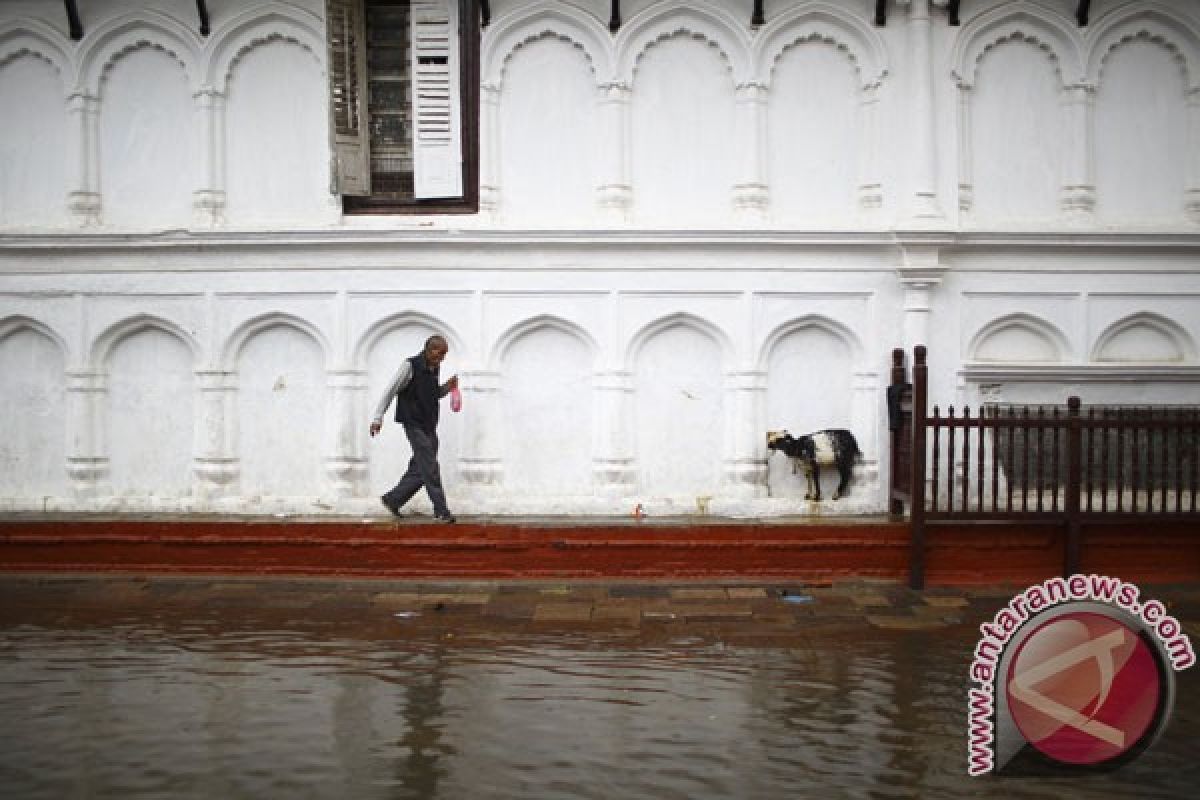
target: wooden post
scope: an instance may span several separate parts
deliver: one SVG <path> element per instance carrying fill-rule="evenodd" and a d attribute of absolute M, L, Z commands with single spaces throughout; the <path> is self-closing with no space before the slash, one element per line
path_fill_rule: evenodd
<path fill-rule="evenodd" d="M 1081 525 L 1080 504 L 1081 470 L 1082 461 L 1081 440 L 1080 398 L 1072 395 L 1068 400 L 1067 425 L 1066 482 L 1065 505 L 1066 519 L 1066 533 L 1064 567 L 1064 577 L 1077 573 L 1080 568 L 1080 531 Z"/>
<path fill-rule="evenodd" d="M 911 472 L 912 490 L 912 506 L 910 518 L 910 566 L 909 587 L 915 590 L 923 589 L 925 580 L 925 510 L 926 472 L 926 411 L 928 380 L 926 358 L 927 351 L 925 345 L 917 345 L 914 349 L 913 388 L 913 411 L 912 468 Z"/>
<path fill-rule="evenodd" d="M 911 442 L 911 425 L 906 425 L 904 417 L 904 395 L 906 388 L 910 388 L 906 379 L 906 370 L 904 364 L 904 349 L 895 347 L 892 352 L 892 364 L 888 394 L 889 428 L 891 444 L 889 505 L 889 514 L 900 517 L 904 512 L 904 502 L 899 495 L 904 494 L 908 495 L 911 503 L 911 479 L 907 481 L 908 486 L 903 485 L 908 464 L 902 466 L 902 462 L 906 457 L 911 458 L 904 448 L 904 439 L 907 433 Z"/>

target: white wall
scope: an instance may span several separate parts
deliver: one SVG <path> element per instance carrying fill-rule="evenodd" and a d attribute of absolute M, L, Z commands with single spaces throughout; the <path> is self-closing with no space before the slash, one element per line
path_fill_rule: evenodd
<path fill-rule="evenodd" d="M 4 124 L 0 128 L 0 225 L 18 229 L 31 226 L 53 228 L 66 221 L 66 185 L 64 165 L 66 113 L 61 99 L 63 93 L 60 75 L 51 63 L 31 54 L 23 54 L 0 68 L 0 109 L 20 109 L 20 113 L 6 112 Z"/>
<path fill-rule="evenodd" d="M 713 513 L 782 514 L 806 511 L 801 478 L 766 453 L 764 431 L 850 427 L 866 453 L 850 495 L 821 513 L 875 511 L 884 508 L 884 387 L 892 347 L 929 344 L 936 402 L 1060 400 L 1073 391 L 1092 401 L 1200 402 L 1200 10 L 1191 2 L 1097 3 L 1084 30 L 1062 2 L 965 3 L 959 28 L 934 7 L 925 44 L 909 16 L 926 4 L 889 5 L 887 27 L 872 25 L 873 3 L 770 2 L 765 26 L 749 27 L 751 2 L 623 2 L 624 26 L 610 34 L 607 2 L 497 1 L 481 44 L 482 212 L 444 217 L 343 217 L 330 190 L 323 2 L 211 3 L 213 33 L 200 37 L 193 3 L 91 2 L 83 41 L 67 39 L 61 5 L 8 1 L 0 12 L 0 350 L 6 372 L 0 508 L 369 511 L 407 465 L 407 442 L 391 422 L 374 441 L 365 434 L 370 412 L 393 369 L 435 330 L 453 341 L 445 373 L 462 375 L 467 407 L 441 423 L 442 470 L 455 510 L 470 513 L 626 513 L 638 501 L 655 513 L 691 512 L 708 495 Z"/>

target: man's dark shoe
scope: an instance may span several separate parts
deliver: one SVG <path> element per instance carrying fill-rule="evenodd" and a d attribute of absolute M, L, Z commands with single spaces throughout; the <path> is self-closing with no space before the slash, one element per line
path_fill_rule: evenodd
<path fill-rule="evenodd" d="M 448 512 L 447 513 L 435 515 L 435 519 L 438 523 L 447 524 L 455 524 L 457 521 L 454 515 Z"/>
<path fill-rule="evenodd" d="M 390 499 L 387 495 L 384 495 L 380 498 L 383 505 L 395 516 L 400 516 L 400 506 Z"/>

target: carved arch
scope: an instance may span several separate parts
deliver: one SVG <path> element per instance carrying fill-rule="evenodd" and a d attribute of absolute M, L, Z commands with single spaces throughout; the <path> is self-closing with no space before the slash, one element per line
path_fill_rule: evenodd
<path fill-rule="evenodd" d="M 861 340 L 850 328 L 830 318 L 816 314 L 811 314 L 789 320 L 777 326 L 768 334 L 760 348 L 756 361 L 758 371 L 766 371 L 773 351 L 783 339 L 792 334 L 807 329 L 814 329 L 827 333 L 848 347 L 855 366 L 863 361 L 864 350 Z"/>
<path fill-rule="evenodd" d="M 593 336 L 580 325 L 555 315 L 543 314 L 524 320 L 513 325 L 498 338 L 492 349 L 489 363 L 498 366 L 505 362 L 512 347 L 525 336 L 541 329 L 549 329 L 563 333 L 581 342 L 588 350 L 594 364 L 599 352 L 599 348 Z"/>
<path fill-rule="evenodd" d="M 85 38 L 79 58 L 79 83 L 90 95 L 99 96 L 108 73 L 118 60 L 129 53 L 147 47 L 165 52 L 173 58 L 184 71 L 190 93 L 199 89 L 201 42 L 193 32 L 173 17 L 147 10 L 121 16 L 104 23 Z"/>
<path fill-rule="evenodd" d="M 1119 9 L 1106 15 L 1094 24 L 1088 34 L 1087 79 L 1095 85 L 1101 80 L 1106 62 L 1114 50 L 1126 43 L 1137 40 L 1154 42 L 1168 50 L 1182 69 L 1187 88 L 1193 90 L 1200 88 L 1200 31 L 1168 8 L 1160 4 L 1152 3 Z"/>
<path fill-rule="evenodd" d="M 270 3 L 238 15 L 213 33 L 205 48 L 203 75 L 205 84 L 222 93 L 227 90 L 231 74 L 245 54 L 257 46 L 274 41 L 282 41 L 295 44 L 308 52 L 325 75 L 324 51 L 326 47 L 318 19 L 307 12 L 277 3 Z"/>
<path fill-rule="evenodd" d="M 978 65 L 989 50 L 1007 41 L 1026 41 L 1042 49 L 1053 63 L 1063 85 L 1072 85 L 1084 79 L 1083 47 L 1078 32 L 1067 20 L 1031 3 L 1023 2 L 1003 3 L 992 10 L 979 15 L 963 26 L 956 40 L 951 56 L 951 73 L 961 86 L 972 87 L 975 82 Z"/>
<path fill-rule="evenodd" d="M 750 40 L 744 25 L 722 8 L 706 5 L 682 8 L 669 0 L 664 0 L 640 12 L 622 28 L 615 41 L 616 57 L 616 80 L 631 86 L 640 61 L 649 48 L 678 35 L 686 35 L 700 39 L 718 51 L 731 71 L 734 84 L 741 85 L 754 79 L 750 56 Z"/>
<path fill-rule="evenodd" d="M 836 6 L 823 3 L 818 3 L 792 8 L 775 18 L 760 31 L 753 47 L 753 72 L 756 79 L 768 85 L 772 82 L 774 71 L 779 61 L 788 50 L 804 42 L 819 41 L 834 45 L 850 60 L 859 75 L 860 85 L 867 87 L 879 85 L 888 74 L 888 60 L 886 46 L 877 32 L 857 17 Z"/>
<path fill-rule="evenodd" d="M 967 348 L 967 356 L 970 361 L 981 361 L 979 354 L 983 348 L 993 337 L 1010 330 L 1019 330 L 1030 334 L 1048 346 L 1054 356 L 1047 360 L 1055 363 L 1069 360 L 1071 353 L 1070 341 L 1057 326 L 1042 318 L 1028 313 L 1013 313 L 994 319 L 982 327 L 971 339 Z M 1046 361 L 1043 359 L 1028 359 L 1032 361 Z"/>
<path fill-rule="evenodd" d="M 452 353 L 465 352 L 462 338 L 453 328 L 434 316 L 415 311 L 403 311 L 386 317 L 375 322 L 364 331 L 354 348 L 351 363 L 357 368 L 365 368 L 366 361 L 373 348 L 389 333 L 400 328 L 411 325 L 424 326 L 438 333 L 446 338 Z"/>
<path fill-rule="evenodd" d="M 641 352 L 648 341 L 661 332 L 677 327 L 689 328 L 707 337 L 717 344 L 721 352 L 723 364 L 731 364 L 734 353 L 732 340 L 724 330 L 710 321 L 689 312 L 678 312 L 660 317 L 646 324 L 632 336 L 626 348 L 624 361 L 626 369 L 633 369 Z"/>
<path fill-rule="evenodd" d="M 1196 361 L 1197 355 L 1196 343 L 1186 330 L 1169 318 L 1152 312 L 1139 312 L 1127 316 L 1109 325 L 1097 338 L 1090 355 L 1092 361 L 1111 361 L 1104 356 L 1112 343 L 1129 331 L 1138 328 L 1147 328 L 1159 334 L 1174 346 L 1179 358 L 1170 360 Z"/>
<path fill-rule="evenodd" d="M 613 73 L 613 47 L 607 30 L 591 15 L 571 5 L 543 0 L 529 6 L 520 8 L 493 22 L 486 31 L 482 46 L 483 82 L 497 87 L 502 86 L 508 64 L 520 49 L 533 42 L 550 37 L 565 41 L 583 53 L 597 83 L 611 80 Z"/>
<path fill-rule="evenodd" d="M 44 336 L 56 345 L 63 357 L 65 364 L 70 364 L 75 360 L 66 339 L 49 325 L 31 317 L 23 315 L 13 315 L 0 319 L 0 342 L 13 335 L 22 331 L 29 330 Z"/>
<path fill-rule="evenodd" d="M 201 349 L 195 337 L 176 323 L 162 317 L 150 314 L 139 314 L 114 323 L 97 336 L 92 345 L 90 353 L 90 364 L 97 369 L 106 369 L 113 353 L 119 344 L 135 334 L 149 330 L 156 330 L 167 334 L 179 340 L 187 346 L 192 355 L 194 368 L 199 365 Z"/>
<path fill-rule="evenodd" d="M 18 19 L 0 25 L 0 68 L 19 57 L 27 54 L 46 62 L 58 73 L 65 92 L 75 84 L 77 67 L 72 46 L 53 28 L 37 20 L 31 19 Z"/>
<path fill-rule="evenodd" d="M 241 323 L 229 336 L 221 349 L 221 363 L 226 369 L 235 370 L 247 342 L 256 334 L 277 327 L 290 328 L 309 336 L 320 348 L 325 368 L 328 369 L 331 350 L 327 337 L 315 325 L 295 315 L 284 312 L 269 312 L 254 317 Z"/>

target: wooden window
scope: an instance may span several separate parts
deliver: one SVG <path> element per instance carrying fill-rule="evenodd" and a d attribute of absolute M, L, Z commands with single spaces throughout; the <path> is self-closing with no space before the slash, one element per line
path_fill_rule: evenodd
<path fill-rule="evenodd" d="M 335 182 L 347 213 L 474 213 L 478 207 L 478 123 L 479 47 L 478 0 L 327 0 L 331 113 Z"/>

